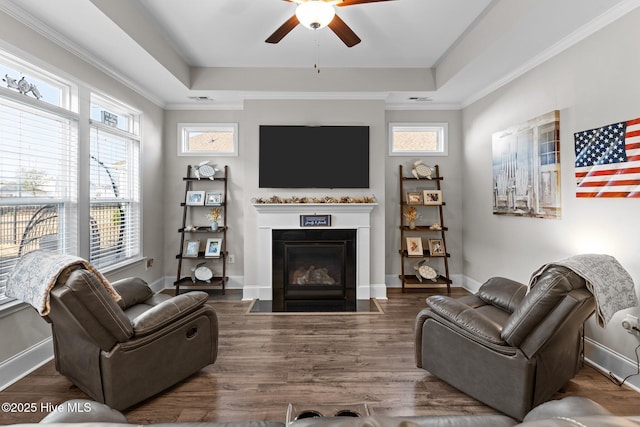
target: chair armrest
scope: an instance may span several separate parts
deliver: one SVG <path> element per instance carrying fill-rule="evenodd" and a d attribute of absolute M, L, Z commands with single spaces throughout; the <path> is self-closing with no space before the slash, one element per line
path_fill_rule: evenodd
<path fill-rule="evenodd" d="M 121 301 L 118 301 L 118 305 L 124 310 L 134 305 L 145 301 L 153 296 L 153 292 L 143 279 L 130 277 L 132 278 L 126 278 L 113 282 L 112 286 L 121 297 Z"/>
<path fill-rule="evenodd" d="M 187 293 L 176 296 L 166 300 L 141 314 L 132 320 L 132 324 L 135 338 L 151 334 L 185 315 L 194 311 L 205 304 L 208 298 L 208 293 L 200 291 L 192 291 Z"/>
<path fill-rule="evenodd" d="M 431 311 L 438 315 L 442 318 L 473 335 L 477 336 L 490 343 L 500 345 L 507 344 L 501 337 L 502 326 L 498 324 L 471 307 L 450 297 L 437 295 L 429 297 L 426 301 Z"/>
<path fill-rule="evenodd" d="M 502 309 L 512 314 L 520 304 L 527 292 L 527 286 L 523 284 L 513 280 L 501 277 L 493 277 L 482 285 L 476 294 L 478 297 L 487 303 Z"/>

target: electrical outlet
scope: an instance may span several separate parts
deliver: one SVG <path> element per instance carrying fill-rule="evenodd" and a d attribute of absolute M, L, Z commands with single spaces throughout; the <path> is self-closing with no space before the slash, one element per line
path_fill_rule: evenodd
<path fill-rule="evenodd" d="M 639 322 L 638 317 L 628 314 L 627 314 L 622 322 L 622 327 L 629 333 L 640 337 L 640 326 Z"/>
<path fill-rule="evenodd" d="M 234 264 L 235 260 L 235 256 L 233 254 L 229 254 L 228 257 L 228 263 L 230 264 Z"/>
<path fill-rule="evenodd" d="M 145 269 L 148 270 L 153 267 L 154 259 L 150 258 L 146 260 L 146 262 Z"/>

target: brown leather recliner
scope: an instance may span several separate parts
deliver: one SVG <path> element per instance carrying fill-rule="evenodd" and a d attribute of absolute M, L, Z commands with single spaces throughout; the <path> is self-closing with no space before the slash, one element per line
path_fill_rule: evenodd
<path fill-rule="evenodd" d="M 476 294 L 457 298 L 434 296 L 427 298 L 428 307 L 417 315 L 415 329 L 415 348 L 417 365 L 476 399 L 510 416 L 521 420 L 528 411 L 539 404 L 548 400 L 579 371 L 582 348 L 583 323 L 595 311 L 595 302 L 592 294 L 585 288 L 585 280 L 567 268 L 556 266 L 546 269 L 528 294 L 526 285 L 508 279 L 496 277 L 484 283 Z"/>
<path fill-rule="evenodd" d="M 123 299 L 116 302 L 92 272 L 80 267 L 72 267 L 62 273 L 50 295 L 50 312 L 46 318 L 52 325 L 56 369 L 92 398 L 113 408 L 122 410 L 150 397 L 182 380 L 216 360 L 218 344 L 218 326 L 216 314 L 212 307 L 206 305 L 207 296 L 206 292 L 191 292 L 172 297 L 162 294 L 155 295 L 142 279 L 134 278 L 124 279 L 111 284 Z"/>

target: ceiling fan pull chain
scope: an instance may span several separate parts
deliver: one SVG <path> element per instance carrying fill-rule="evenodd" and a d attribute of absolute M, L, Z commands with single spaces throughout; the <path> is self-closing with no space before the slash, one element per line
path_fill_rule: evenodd
<path fill-rule="evenodd" d="M 319 60 L 319 40 L 317 34 L 317 29 L 314 30 L 315 51 L 315 62 L 314 67 L 317 71 L 318 75 L 320 73 Z"/>

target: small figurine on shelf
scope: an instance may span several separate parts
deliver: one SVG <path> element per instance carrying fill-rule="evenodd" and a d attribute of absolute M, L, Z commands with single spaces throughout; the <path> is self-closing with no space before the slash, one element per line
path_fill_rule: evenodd
<path fill-rule="evenodd" d="M 207 213 L 207 218 L 210 222 L 210 227 L 212 231 L 216 231 L 218 228 L 218 220 L 219 222 L 221 211 L 220 213 L 220 208 L 212 208 L 208 214 Z"/>
<path fill-rule="evenodd" d="M 438 274 L 433 268 L 425 264 L 427 260 L 422 260 L 418 261 L 414 266 L 414 270 L 416 271 L 416 278 L 422 283 L 423 278 L 431 280 L 435 282 L 437 279 Z"/>
<path fill-rule="evenodd" d="M 432 179 L 432 175 L 433 171 L 432 168 L 426 165 L 420 160 L 419 160 L 414 163 L 412 169 L 412 173 L 416 179 L 425 178 Z"/>
<path fill-rule="evenodd" d="M 429 227 L 430 230 L 441 230 L 442 228 L 440 224 L 439 223 L 435 223 L 430 226 Z"/>
<path fill-rule="evenodd" d="M 193 168 L 194 175 L 198 180 L 202 178 L 206 178 L 211 180 L 215 179 L 214 178 L 215 173 L 219 171 L 218 169 L 211 165 L 209 165 L 210 161 L 207 160 L 202 162 L 197 165 L 192 165 L 192 170 Z"/>
<path fill-rule="evenodd" d="M 413 207 L 409 207 L 405 213 L 405 216 L 409 225 L 410 230 L 411 229 L 415 229 L 416 227 L 415 220 L 416 222 L 417 216 L 417 210 L 416 208 L 412 206 Z"/>

